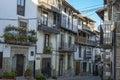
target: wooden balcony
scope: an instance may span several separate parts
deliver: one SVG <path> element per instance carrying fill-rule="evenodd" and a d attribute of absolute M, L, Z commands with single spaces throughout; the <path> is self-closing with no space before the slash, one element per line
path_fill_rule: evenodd
<path fill-rule="evenodd" d="M 76 39 L 76 42 L 79 43 L 86 43 L 86 38 L 78 36 Z"/>
<path fill-rule="evenodd" d="M 55 12 L 60 13 L 60 10 L 56 7 L 50 4 L 49 1 L 44 1 L 38 0 L 38 6 L 52 11 Z"/>

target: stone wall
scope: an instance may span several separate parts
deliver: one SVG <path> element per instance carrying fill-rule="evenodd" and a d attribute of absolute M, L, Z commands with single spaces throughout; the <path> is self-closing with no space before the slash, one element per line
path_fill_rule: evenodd
<path fill-rule="evenodd" d="M 64 72 L 64 76 L 68 77 L 76 75 L 75 74 L 74 69 L 70 68 L 72 69 L 65 70 Z"/>
<path fill-rule="evenodd" d="M 2 72 L 9 71 L 11 71 L 11 65 L 12 61 L 10 57 L 6 58 L 3 58 L 3 61 Z"/>

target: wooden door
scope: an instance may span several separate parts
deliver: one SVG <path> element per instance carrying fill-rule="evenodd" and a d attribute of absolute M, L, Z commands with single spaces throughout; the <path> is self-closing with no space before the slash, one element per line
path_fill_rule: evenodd
<path fill-rule="evenodd" d="M 23 76 L 24 63 L 24 56 L 19 54 L 17 54 L 16 57 L 16 68 L 17 76 Z"/>
<path fill-rule="evenodd" d="M 80 73 L 80 62 L 76 62 L 76 75 L 79 75 Z"/>
<path fill-rule="evenodd" d="M 48 76 L 49 78 L 51 75 L 51 58 L 43 58 L 42 61 L 42 72 L 43 74 Z"/>

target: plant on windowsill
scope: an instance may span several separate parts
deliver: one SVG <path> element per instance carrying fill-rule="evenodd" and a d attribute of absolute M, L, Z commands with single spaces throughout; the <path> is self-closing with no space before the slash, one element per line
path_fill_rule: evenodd
<path fill-rule="evenodd" d="M 30 79 L 32 75 L 32 72 L 30 68 L 27 68 L 24 74 L 24 75 L 26 79 Z"/>
<path fill-rule="evenodd" d="M 35 75 L 36 80 L 46 80 L 45 76 L 42 74 L 39 73 Z"/>
<path fill-rule="evenodd" d="M 43 49 L 46 51 L 51 51 L 52 47 L 50 46 L 48 46 Z"/>

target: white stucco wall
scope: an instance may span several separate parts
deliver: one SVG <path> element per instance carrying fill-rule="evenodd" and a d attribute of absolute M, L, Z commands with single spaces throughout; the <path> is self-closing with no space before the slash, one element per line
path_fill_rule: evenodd
<path fill-rule="evenodd" d="M 0 12 L 1 10 L 0 14 L 0 18 L 9 19 L 18 19 L 18 17 L 21 18 L 37 18 L 37 14 L 36 16 L 37 12 L 36 14 L 37 10 L 37 5 L 33 2 L 31 1 L 33 0 L 26 0 L 25 4 L 26 2 L 25 7 L 25 16 L 21 16 L 17 15 L 17 0 L 11 0 L 13 1 L 9 0 L 2 0 L 0 3 Z M 18 20 L 0 20 L 0 28 L 1 26 L 0 32 L 0 36 L 4 35 L 3 34 L 3 33 L 5 26 L 9 25 L 9 24 L 13 25 L 18 26 Z M 30 29 L 36 29 L 37 24 L 35 23 L 37 23 L 37 19 L 33 20 L 29 20 L 28 25 Z"/>
<path fill-rule="evenodd" d="M 35 46 L 31 46 L 30 48 L 29 46 L 29 50 L 28 53 L 29 51 L 28 60 L 31 61 L 35 60 Z M 34 54 L 32 57 L 31 54 L 31 50 Z"/>
<path fill-rule="evenodd" d="M 33 3 L 33 0 L 24 0 L 26 1 L 25 4 L 25 16 L 23 16 L 17 15 L 17 0 L 11 0 L 13 1 L 9 0 L 2 0 L 0 3 L 0 12 L 1 10 L 0 14 L 0 18 L 7 19 L 15 19 L 17 20 L 0 20 L 0 29 L 1 27 L 0 32 L 0 36 L 2 36 L 4 32 L 4 28 L 10 24 L 11 25 L 18 26 L 18 21 L 17 19 L 20 18 L 24 19 L 29 18 L 37 18 L 37 6 L 38 5 L 34 4 L 38 2 L 35 2 L 35 0 L 34 1 Z M 3 57 L 10 57 L 10 52 L 11 50 L 10 45 L 6 44 L 0 44 L 0 51 L 3 52 Z M 36 31 L 37 27 L 37 19 L 33 19 L 35 20 L 28 20 L 28 30 L 35 29 Z M 35 48 L 30 47 L 29 50 L 29 55 L 28 59 L 30 60 L 34 60 L 34 55 L 33 58 L 31 55 L 30 57 L 30 52 L 31 50 L 34 51 L 35 54 Z"/>
<path fill-rule="evenodd" d="M 37 53 L 43 53 L 44 43 L 44 33 L 42 31 L 38 31 L 37 34 L 37 40 L 38 38 L 37 45 Z"/>
<path fill-rule="evenodd" d="M 74 59 L 77 60 L 83 60 L 84 54 L 84 48 L 85 47 L 81 46 L 81 57 L 79 57 L 79 46 L 81 45 L 76 45 L 77 49 L 76 53 L 75 51 L 74 54 Z"/>
<path fill-rule="evenodd" d="M 11 50 L 10 45 L 6 44 L 4 44 L 3 51 L 3 57 L 10 57 L 10 54 Z"/>

